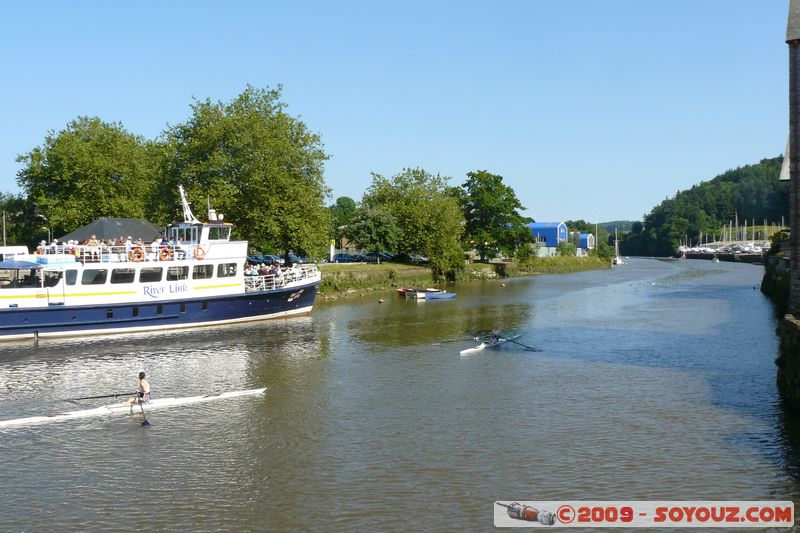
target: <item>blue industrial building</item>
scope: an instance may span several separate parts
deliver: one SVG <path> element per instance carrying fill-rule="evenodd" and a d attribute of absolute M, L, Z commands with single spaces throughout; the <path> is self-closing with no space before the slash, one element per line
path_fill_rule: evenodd
<path fill-rule="evenodd" d="M 591 250 L 595 248 L 595 237 L 590 233 L 580 233 L 579 236 L 579 244 L 578 249 Z"/>
<path fill-rule="evenodd" d="M 542 246 L 550 248 L 557 248 L 559 243 L 568 239 L 568 232 L 565 222 L 534 222 L 528 224 L 531 233 Z"/>

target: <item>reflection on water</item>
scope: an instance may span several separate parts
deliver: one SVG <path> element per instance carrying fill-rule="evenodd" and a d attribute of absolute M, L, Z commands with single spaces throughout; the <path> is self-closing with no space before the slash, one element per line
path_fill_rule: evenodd
<path fill-rule="evenodd" d="M 145 368 L 158 398 L 267 386 L 265 396 L 153 412 L 147 430 L 125 415 L 0 431 L 0 449 L 5 460 L 0 500 L 4 527 L 13 531 L 62 529 L 132 531 L 144 524 L 155 530 L 485 530 L 492 527 L 495 499 L 796 499 L 800 436 L 797 419 L 784 411 L 776 394 L 774 358 L 778 350 L 771 305 L 756 289 L 761 270 L 754 266 L 696 261 L 633 260 L 621 269 L 460 285 L 455 300 L 418 303 L 389 295 L 318 306 L 310 317 L 165 335 L 148 335 L 0 347 L 0 394 L 3 418 L 41 414 L 63 406 L 58 398 L 99 394 L 135 385 L 135 373 Z M 509 344 L 462 359 L 458 351 L 475 343 L 468 336 L 496 325 L 521 334 L 519 341 L 542 350 L 534 353 Z"/>

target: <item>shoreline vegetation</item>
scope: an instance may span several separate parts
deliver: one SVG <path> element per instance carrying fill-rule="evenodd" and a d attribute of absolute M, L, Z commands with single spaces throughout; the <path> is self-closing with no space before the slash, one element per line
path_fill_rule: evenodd
<path fill-rule="evenodd" d="M 392 263 L 375 264 L 355 263 L 343 263 L 341 264 L 322 264 L 318 265 L 322 275 L 322 283 L 319 289 L 319 300 L 328 301 L 351 297 L 361 297 L 367 293 L 390 290 L 401 287 L 428 287 L 445 285 L 434 283 L 432 272 L 429 267 Z M 456 283 L 544 274 L 568 273 L 592 270 L 606 269 L 611 267 L 610 260 L 596 257 L 583 257 L 556 256 L 545 258 L 534 258 L 525 264 L 514 261 L 467 264 Z"/>

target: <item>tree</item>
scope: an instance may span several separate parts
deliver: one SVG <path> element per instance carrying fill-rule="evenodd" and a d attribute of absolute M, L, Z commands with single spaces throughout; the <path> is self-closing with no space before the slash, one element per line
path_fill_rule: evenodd
<path fill-rule="evenodd" d="M 483 262 L 495 256 L 500 249 L 511 253 L 519 246 L 520 236 L 531 233 L 518 231 L 524 226 L 524 219 L 517 210 L 524 209 L 512 188 L 502 183 L 503 177 L 482 170 L 475 172 L 469 172 L 467 181 L 461 186 L 463 190 L 462 205 L 466 222 L 465 240 L 477 249 Z"/>
<path fill-rule="evenodd" d="M 364 208 L 359 210 L 351 222 L 344 230 L 344 235 L 361 249 L 377 254 L 382 251 L 395 249 L 401 235 L 394 218 L 391 214 L 379 208 L 377 209 Z M 380 264 L 380 255 L 377 260 Z"/>
<path fill-rule="evenodd" d="M 392 215 L 401 231 L 395 251 L 408 254 L 420 254 L 428 257 L 435 278 L 454 278 L 458 269 L 463 269 L 464 263 L 463 253 L 460 244 L 464 221 L 458 201 L 451 195 L 447 184 L 448 178 L 430 174 L 422 169 L 405 169 L 390 179 L 373 173 L 372 183 L 363 197 L 362 206 L 369 209 L 379 209 Z"/>
<path fill-rule="evenodd" d="M 168 139 L 175 152 L 167 168 L 168 177 L 158 191 L 159 203 L 164 206 L 164 215 L 175 215 L 177 184 L 182 183 L 186 188 L 188 197 L 197 205 L 205 205 L 207 200 L 229 220 L 235 221 L 236 236 L 247 239 L 253 246 L 263 249 L 279 249 L 287 255 L 290 250 L 303 251 L 314 256 L 323 256 L 329 238 L 330 214 L 324 202 L 328 193 L 323 176 L 324 162 L 327 158 L 319 134 L 311 132 L 303 122 L 287 114 L 286 105 L 280 99 L 282 89 L 259 89 L 249 86 L 230 102 L 194 101 L 192 118 L 168 130 Z"/>
<path fill-rule="evenodd" d="M 54 235 L 64 234 L 103 216 L 139 218 L 146 218 L 149 195 L 156 177 L 161 152 L 157 144 L 129 133 L 118 123 L 104 123 L 99 118 L 79 117 L 69 123 L 65 129 L 57 133 L 51 132 L 46 136 L 44 144 L 17 158 L 25 167 L 18 172 L 17 182 L 47 222 Z"/>
<path fill-rule="evenodd" d="M 349 197 L 338 197 L 334 205 L 330 206 L 329 209 L 332 222 L 332 237 L 338 241 L 345 233 L 346 226 L 350 224 L 356 216 L 357 212 L 357 206 L 356 201 Z"/>
<path fill-rule="evenodd" d="M 567 241 L 563 241 L 558 244 L 557 251 L 560 256 L 576 256 L 577 250 L 576 245 Z"/>
<path fill-rule="evenodd" d="M 5 236 L 7 245 L 26 245 L 30 249 L 34 247 L 39 240 L 47 238 L 48 221 L 38 210 L 33 202 L 28 198 L 18 195 L 4 194 L 0 193 L 0 208 L 5 218 Z"/>

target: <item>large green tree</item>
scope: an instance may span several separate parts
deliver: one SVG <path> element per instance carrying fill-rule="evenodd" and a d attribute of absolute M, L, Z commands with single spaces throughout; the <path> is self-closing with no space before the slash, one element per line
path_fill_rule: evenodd
<path fill-rule="evenodd" d="M 512 254 L 520 244 L 520 237 L 531 234 L 524 227 L 525 218 L 517 211 L 524 209 L 512 188 L 504 184 L 501 176 L 482 170 L 467 173 L 468 179 L 461 187 L 463 192 L 460 197 L 466 222 L 465 240 L 480 253 L 481 260 L 485 261 L 497 255 L 500 250 Z"/>
<path fill-rule="evenodd" d="M 402 236 L 393 216 L 388 212 L 382 209 L 361 208 L 356 214 L 344 230 L 344 235 L 360 249 L 376 253 L 394 249 Z M 380 256 L 377 260 L 380 264 Z"/>
<path fill-rule="evenodd" d="M 422 169 L 406 169 L 389 179 L 377 174 L 372 174 L 372 182 L 362 199 L 362 206 L 369 209 L 379 209 L 392 215 L 401 233 L 395 251 L 408 254 L 420 254 L 428 257 L 435 277 L 455 277 L 456 271 L 464 267 L 464 259 L 460 244 L 464 220 L 458 200 L 452 195 L 447 184 L 448 178 L 431 174 Z"/>
<path fill-rule="evenodd" d="M 329 236 L 330 214 L 324 203 L 328 193 L 323 177 L 324 163 L 328 157 L 324 151 L 320 135 L 309 130 L 304 123 L 286 112 L 286 104 L 281 101 L 281 89 L 260 89 L 249 86 L 231 102 L 196 101 L 192 108 L 192 117 L 168 131 L 169 144 L 174 147 L 174 156 L 168 165 L 167 178 L 159 191 L 159 201 L 171 216 L 175 214 L 177 183 L 183 184 L 191 201 L 204 207 L 207 201 L 229 221 L 235 222 L 236 235 L 261 249 L 276 249 L 287 254 L 289 250 L 302 251 L 318 257 L 324 254 Z"/>
<path fill-rule="evenodd" d="M 349 197 L 344 196 L 336 199 L 335 203 L 329 208 L 332 224 L 332 237 L 338 241 L 345 233 L 347 227 L 353 220 L 356 217 L 358 209 L 356 201 Z"/>
<path fill-rule="evenodd" d="M 17 158 L 24 166 L 18 173 L 17 181 L 35 207 L 47 227 L 56 235 L 68 232 L 104 216 L 115 217 L 146 218 L 148 202 L 162 153 L 158 144 L 129 133 L 118 123 L 106 123 L 95 117 L 79 117 L 69 123 L 65 129 L 57 133 L 51 132 L 46 136 L 44 144 Z"/>

